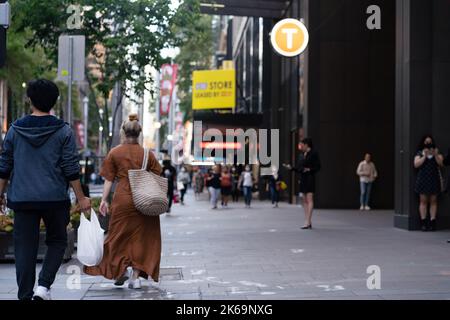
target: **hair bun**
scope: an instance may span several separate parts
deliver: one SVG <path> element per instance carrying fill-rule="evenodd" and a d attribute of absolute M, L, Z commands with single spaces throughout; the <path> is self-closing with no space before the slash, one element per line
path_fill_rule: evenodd
<path fill-rule="evenodd" d="M 129 117 L 129 121 L 139 121 L 139 119 L 138 114 L 130 114 Z"/>

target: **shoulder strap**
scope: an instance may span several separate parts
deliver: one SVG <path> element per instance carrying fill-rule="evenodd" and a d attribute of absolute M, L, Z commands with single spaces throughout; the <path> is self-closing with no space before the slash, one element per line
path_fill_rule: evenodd
<path fill-rule="evenodd" d="M 141 170 L 146 170 L 148 162 L 149 152 L 150 151 L 146 148 L 144 148 L 144 156 Z"/>

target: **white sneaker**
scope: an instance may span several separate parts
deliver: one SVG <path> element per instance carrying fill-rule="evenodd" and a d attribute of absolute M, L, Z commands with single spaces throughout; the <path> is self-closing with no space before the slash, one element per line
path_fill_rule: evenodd
<path fill-rule="evenodd" d="M 50 290 L 45 287 L 39 285 L 34 293 L 33 300 L 52 300 L 51 297 Z"/>
<path fill-rule="evenodd" d="M 129 281 L 128 287 L 131 289 L 141 289 L 141 282 L 139 278 L 138 279 L 132 280 Z"/>
<path fill-rule="evenodd" d="M 365 210 L 365 208 L 366 207 L 362 206 L 360 208 L 361 212 L 363 210 Z"/>
<path fill-rule="evenodd" d="M 365 206 L 364 210 L 368 211 L 372 209 L 368 206 Z"/>

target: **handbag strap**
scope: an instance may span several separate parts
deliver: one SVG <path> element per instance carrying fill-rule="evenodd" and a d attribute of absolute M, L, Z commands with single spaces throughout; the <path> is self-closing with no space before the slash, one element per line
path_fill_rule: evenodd
<path fill-rule="evenodd" d="M 149 154 L 149 150 L 146 148 L 144 148 L 144 156 L 141 170 L 146 170 L 148 162 Z"/>

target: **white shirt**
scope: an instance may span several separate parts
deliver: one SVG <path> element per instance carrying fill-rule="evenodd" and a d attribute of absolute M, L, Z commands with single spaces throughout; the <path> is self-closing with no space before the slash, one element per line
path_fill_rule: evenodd
<path fill-rule="evenodd" d="M 253 185 L 252 175 L 251 172 L 244 172 L 242 173 L 243 177 L 243 186 L 246 187 L 252 187 Z"/>

